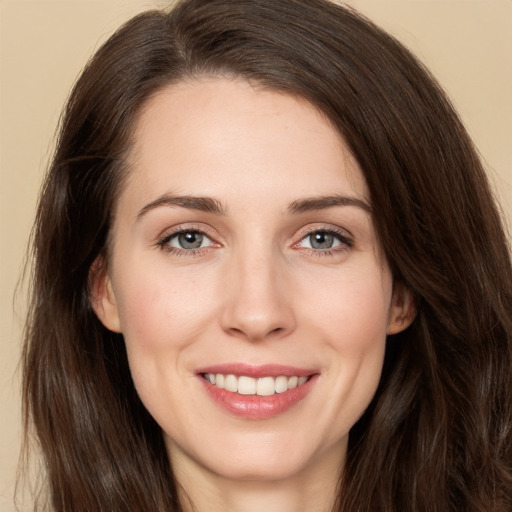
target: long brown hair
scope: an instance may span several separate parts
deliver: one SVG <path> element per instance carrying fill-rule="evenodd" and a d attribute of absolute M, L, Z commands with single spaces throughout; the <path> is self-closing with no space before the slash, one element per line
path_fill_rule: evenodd
<path fill-rule="evenodd" d="M 363 169 L 371 196 L 374 223 L 395 280 L 409 287 L 416 299 L 417 317 L 410 329 L 389 338 L 381 383 L 372 404 L 352 430 L 336 510 L 347 512 L 394 511 L 510 512 L 512 508 L 512 273 L 506 237 L 479 158 L 456 113 L 429 73 L 397 41 L 351 10 L 323 0 L 184 0 L 169 12 L 151 11 L 135 17 L 115 33 L 92 58 L 76 84 L 63 115 L 57 146 L 41 195 L 33 236 L 34 272 L 23 360 L 25 427 L 33 426 L 46 464 L 49 510 L 61 512 L 180 511 L 176 486 L 159 427 L 143 407 L 131 381 L 122 336 L 105 330 L 89 305 L 88 280 L 91 266 L 100 254 L 108 260 L 108 241 L 116 200 L 127 170 L 126 156 L 135 119 L 147 99 L 165 85 L 193 76 L 236 76 L 307 99 L 333 122 Z"/>

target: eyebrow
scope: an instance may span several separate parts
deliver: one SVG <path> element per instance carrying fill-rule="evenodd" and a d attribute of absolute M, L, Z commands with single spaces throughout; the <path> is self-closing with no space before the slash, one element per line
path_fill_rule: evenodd
<path fill-rule="evenodd" d="M 152 210 L 161 206 L 178 207 L 202 211 L 219 215 L 226 215 L 226 210 L 220 201 L 209 197 L 184 196 L 168 195 L 166 194 L 149 203 L 142 208 L 137 215 L 137 219 L 139 219 Z"/>
<path fill-rule="evenodd" d="M 162 206 L 173 207 L 180 207 L 190 209 L 221 215 L 226 215 L 227 209 L 219 200 L 210 197 L 184 196 L 170 195 L 166 194 L 144 206 L 137 215 L 137 219 L 139 219 L 152 210 Z M 287 214 L 296 214 L 309 212 L 339 206 L 355 206 L 371 213 L 372 209 L 370 205 L 364 201 L 354 197 L 338 195 L 323 196 L 300 199 L 292 202 L 287 209 Z"/>
<path fill-rule="evenodd" d="M 292 202 L 288 207 L 287 212 L 291 214 L 303 213 L 313 211 L 325 209 L 338 206 L 354 206 L 362 209 L 370 213 L 372 212 L 371 206 L 363 200 L 354 197 L 338 195 L 333 195 L 331 196 L 324 196 L 300 199 Z"/>

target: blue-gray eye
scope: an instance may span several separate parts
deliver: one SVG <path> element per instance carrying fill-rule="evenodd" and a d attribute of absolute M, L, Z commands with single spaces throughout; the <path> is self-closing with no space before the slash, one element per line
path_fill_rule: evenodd
<path fill-rule="evenodd" d="M 306 236 L 301 242 L 301 246 L 312 249 L 321 250 L 328 250 L 336 247 L 341 245 L 340 236 L 327 231 L 316 231 Z"/>
<path fill-rule="evenodd" d="M 168 245 L 175 248 L 186 250 L 192 250 L 197 249 L 211 245 L 211 240 L 205 235 L 197 231 L 186 231 L 175 234 L 168 240 Z"/>

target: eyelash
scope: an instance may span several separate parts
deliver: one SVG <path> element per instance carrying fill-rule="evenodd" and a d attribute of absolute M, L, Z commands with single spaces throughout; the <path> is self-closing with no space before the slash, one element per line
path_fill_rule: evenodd
<path fill-rule="evenodd" d="M 156 244 L 159 248 L 175 255 L 176 256 L 199 256 L 203 254 L 204 250 L 212 246 L 196 248 L 198 249 L 183 249 L 169 245 L 172 240 L 180 235 L 180 234 L 193 233 L 199 234 L 207 238 L 215 244 L 210 236 L 203 230 L 196 227 L 190 227 L 184 226 L 170 233 L 164 235 Z"/>
<path fill-rule="evenodd" d="M 193 227 L 181 227 L 181 228 L 163 236 L 156 244 L 159 248 L 177 256 L 200 256 L 210 247 L 215 244 L 210 236 L 203 230 Z M 320 233 L 332 236 L 340 242 L 340 245 L 333 248 L 327 249 L 301 248 L 315 256 L 322 257 L 326 257 L 344 252 L 353 247 L 354 243 L 351 237 L 347 236 L 346 232 L 339 231 L 331 228 L 314 228 L 302 234 L 300 241 L 292 245 L 295 249 L 302 242 L 313 234 Z M 213 244 L 206 247 L 201 247 L 194 249 L 182 249 L 177 247 L 173 247 L 169 245 L 172 240 L 180 235 L 186 233 L 194 233 L 202 235 L 210 240 Z"/>
<path fill-rule="evenodd" d="M 352 248 L 354 244 L 353 239 L 343 231 L 330 228 L 320 228 L 316 227 L 309 230 L 303 234 L 298 242 L 293 245 L 296 247 L 302 242 L 312 235 L 319 233 L 332 236 L 340 242 L 340 245 L 333 248 L 325 249 L 302 248 L 315 256 L 322 257 L 327 257 L 342 253 Z"/>

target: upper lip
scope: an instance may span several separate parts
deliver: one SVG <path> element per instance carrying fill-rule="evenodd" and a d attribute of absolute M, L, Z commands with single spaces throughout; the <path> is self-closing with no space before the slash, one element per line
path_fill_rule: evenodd
<path fill-rule="evenodd" d="M 309 376 L 318 372 L 309 368 L 301 368 L 289 365 L 275 364 L 254 365 L 245 363 L 225 363 L 221 364 L 216 364 L 207 366 L 197 369 L 197 374 L 220 374 L 227 375 L 231 374 L 239 376 L 246 376 L 256 378 L 285 376 L 289 377 L 294 376 Z"/>

